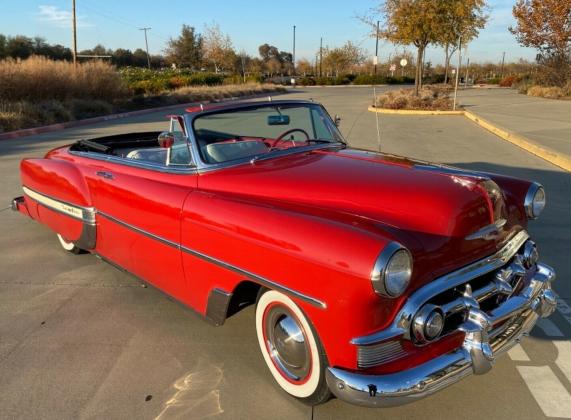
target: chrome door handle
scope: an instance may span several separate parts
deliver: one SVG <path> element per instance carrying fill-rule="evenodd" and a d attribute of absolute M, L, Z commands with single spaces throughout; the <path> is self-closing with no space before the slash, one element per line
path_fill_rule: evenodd
<path fill-rule="evenodd" d="M 97 171 L 96 174 L 97 176 L 102 177 L 106 179 L 114 179 L 114 175 L 112 173 L 104 171 Z"/>

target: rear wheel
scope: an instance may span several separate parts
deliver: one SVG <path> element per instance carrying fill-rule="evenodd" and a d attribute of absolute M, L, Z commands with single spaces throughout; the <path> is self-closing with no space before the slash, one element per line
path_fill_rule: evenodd
<path fill-rule="evenodd" d="M 79 248 L 72 242 L 68 241 L 59 234 L 57 234 L 57 235 L 59 242 L 63 249 L 71 253 L 76 254 L 80 254 L 83 250 Z"/>
<path fill-rule="evenodd" d="M 256 310 L 256 327 L 259 344 L 265 361 L 274 378 L 283 390 L 307 404 L 314 405 L 327 401 L 331 396 L 325 380 L 325 370 L 327 366 L 327 358 L 318 337 L 300 308 L 288 297 L 282 293 L 272 290 L 268 290 L 259 297 Z"/>

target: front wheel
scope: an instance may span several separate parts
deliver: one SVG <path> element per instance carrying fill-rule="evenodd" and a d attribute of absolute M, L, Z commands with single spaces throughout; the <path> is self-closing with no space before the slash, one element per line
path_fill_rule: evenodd
<path fill-rule="evenodd" d="M 74 254 L 80 254 L 83 250 L 79 248 L 72 242 L 68 241 L 59 234 L 57 234 L 57 237 L 62 248 L 67 251 Z"/>
<path fill-rule="evenodd" d="M 268 290 L 259 297 L 256 309 L 256 327 L 259 344 L 265 361 L 274 378 L 283 390 L 307 404 L 314 405 L 327 401 L 331 395 L 325 380 L 325 370 L 327 366 L 327 360 L 318 336 L 314 331 L 300 308 L 287 296 L 282 293 L 272 290 Z"/>

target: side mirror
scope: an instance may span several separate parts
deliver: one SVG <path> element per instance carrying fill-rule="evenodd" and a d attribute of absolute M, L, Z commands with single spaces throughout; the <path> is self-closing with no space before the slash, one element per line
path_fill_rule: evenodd
<path fill-rule="evenodd" d="M 173 145 L 175 141 L 175 137 L 174 133 L 166 131 L 159 134 L 158 139 L 158 143 L 161 148 L 163 148 L 170 149 Z"/>
<path fill-rule="evenodd" d="M 341 122 L 341 118 L 340 116 L 336 114 L 334 118 L 334 122 L 337 127 L 339 127 Z"/>

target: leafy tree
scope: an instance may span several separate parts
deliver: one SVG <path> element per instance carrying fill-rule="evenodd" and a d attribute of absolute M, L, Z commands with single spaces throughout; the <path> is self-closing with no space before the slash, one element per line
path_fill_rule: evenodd
<path fill-rule="evenodd" d="M 524 46 L 535 48 L 540 51 L 539 62 L 547 67 L 547 82 L 551 84 L 562 85 L 571 78 L 571 0 L 518 0 L 512 10 L 517 24 L 515 28 L 511 27 L 509 29 L 516 37 L 519 43 Z"/>
<path fill-rule="evenodd" d="M 202 62 L 203 46 L 202 36 L 196 32 L 194 28 L 183 24 L 180 36 L 175 39 L 171 38 L 168 42 L 166 51 L 166 59 L 169 64 L 173 63 L 180 67 L 199 68 Z"/>
<path fill-rule="evenodd" d="M 313 67 L 309 60 L 303 58 L 299 60 L 298 59 L 296 66 L 297 70 L 297 74 L 301 74 L 304 76 L 308 75 L 313 73 Z"/>
<path fill-rule="evenodd" d="M 516 19 L 518 25 L 514 28 L 510 26 L 510 31 L 515 35 L 517 39 L 523 46 L 536 48 L 541 52 L 545 52 L 549 53 L 554 52 L 561 55 L 569 53 L 571 38 L 571 0 L 518 0 L 516 4 L 513 8 L 513 14 Z"/>
<path fill-rule="evenodd" d="M 215 73 L 218 73 L 220 70 L 232 68 L 236 58 L 236 54 L 232 46 L 232 43 L 230 37 L 222 32 L 218 24 L 215 23 L 211 25 L 206 25 L 203 37 L 203 56 L 206 62 L 214 64 Z"/>
<path fill-rule="evenodd" d="M 266 62 L 273 58 L 278 58 L 280 54 L 278 48 L 274 46 L 272 46 L 266 43 L 267 44 L 260 45 L 258 50 L 261 58 L 264 62 Z"/>
<path fill-rule="evenodd" d="M 404 45 L 413 45 L 417 48 L 415 82 L 415 93 L 417 96 L 422 84 L 422 66 L 424 54 L 427 46 L 438 41 L 437 37 L 439 30 L 440 21 L 438 17 L 440 10 L 440 4 L 441 0 L 386 0 L 379 8 L 379 10 L 384 22 L 383 29 L 380 30 L 380 36 L 394 43 Z"/>
<path fill-rule="evenodd" d="M 0 59 L 6 57 L 6 47 L 7 39 L 5 35 L 0 34 Z"/>
<path fill-rule="evenodd" d="M 354 66 L 361 64 L 365 61 L 365 56 L 363 50 L 348 40 L 342 47 L 330 49 L 326 48 L 323 54 L 323 62 L 326 68 L 335 76 L 346 73 Z"/>
<path fill-rule="evenodd" d="M 128 49 L 117 48 L 112 55 L 112 62 L 117 66 L 133 66 L 133 53 Z"/>
<path fill-rule="evenodd" d="M 265 66 L 270 76 L 271 77 L 275 75 L 280 73 L 282 68 L 282 64 L 277 57 L 271 57 L 265 64 Z"/>
<path fill-rule="evenodd" d="M 147 58 L 147 54 L 145 50 L 138 48 L 133 52 L 132 59 L 132 65 L 138 67 L 145 67 L 148 65 Z"/>
<path fill-rule="evenodd" d="M 5 49 L 6 55 L 15 58 L 20 58 L 24 59 L 27 58 L 34 53 L 34 44 L 31 38 L 23 36 L 18 35 L 18 36 L 8 38 Z"/>
<path fill-rule="evenodd" d="M 485 0 L 446 0 L 440 2 L 440 11 L 438 16 L 440 28 L 439 27 L 438 44 L 444 47 L 445 55 L 445 83 L 447 83 L 451 57 L 458 48 L 458 40 L 461 36 L 461 42 L 465 45 L 478 36 L 479 30 L 483 29 L 489 17 L 485 14 L 486 4 Z"/>
<path fill-rule="evenodd" d="M 415 72 L 415 92 L 417 96 L 422 84 L 424 54 L 428 44 L 449 44 L 449 47 L 455 44 L 454 40 L 460 34 L 475 38 L 478 29 L 484 25 L 486 18 L 483 13 L 485 6 L 485 0 L 386 0 L 376 9 L 383 21 L 383 27 L 380 31 L 380 36 L 394 43 L 402 45 L 414 45 L 417 49 Z M 362 20 L 373 26 L 375 19 L 363 16 Z"/>

